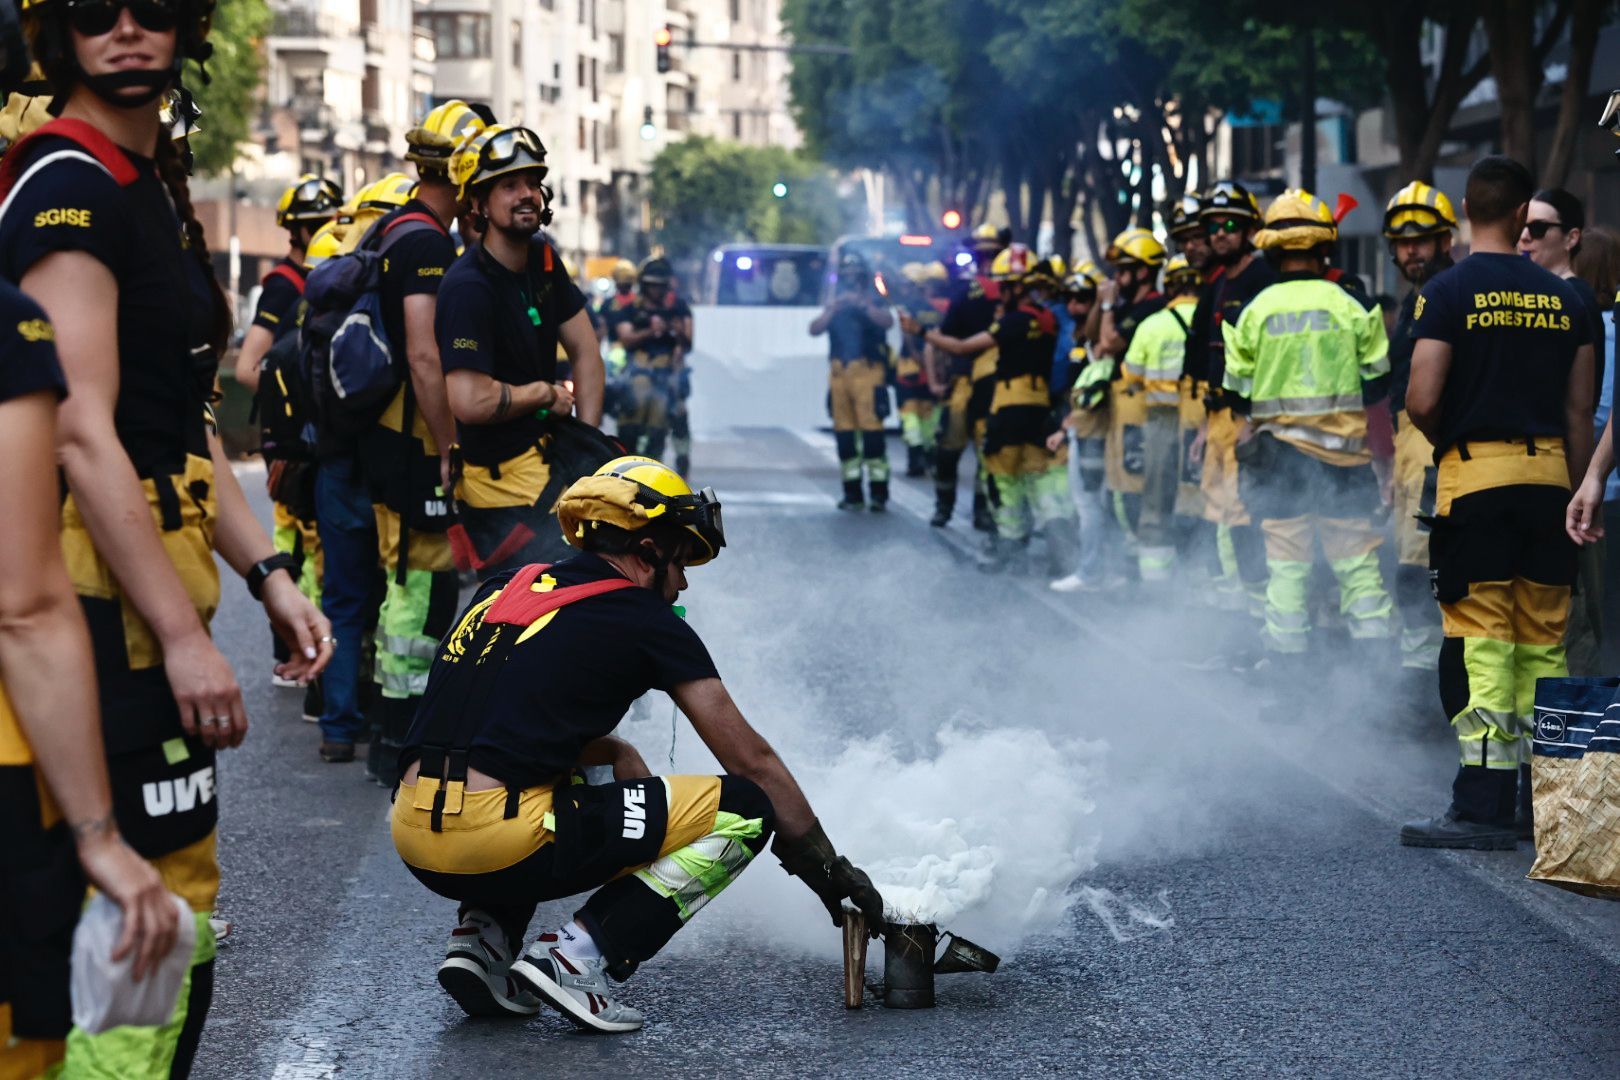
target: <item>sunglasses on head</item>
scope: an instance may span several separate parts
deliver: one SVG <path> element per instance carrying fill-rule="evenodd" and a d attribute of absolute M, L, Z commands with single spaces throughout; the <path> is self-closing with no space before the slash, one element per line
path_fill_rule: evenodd
<path fill-rule="evenodd" d="M 1532 239 L 1539 240 L 1543 239 L 1550 230 L 1555 229 L 1564 230 L 1564 225 L 1558 221 L 1536 220 L 1538 221 L 1528 221 L 1525 226 L 1525 231 L 1529 233 Z"/>
<path fill-rule="evenodd" d="M 91 37 L 100 36 L 112 31 L 117 24 L 122 10 L 127 8 L 137 25 L 150 32 L 165 32 L 175 29 L 179 18 L 179 5 L 173 0 L 71 0 L 66 9 L 69 23 L 80 34 Z"/>
<path fill-rule="evenodd" d="M 1246 223 L 1238 219 L 1226 218 L 1206 221 L 1205 226 L 1207 232 L 1211 235 L 1224 233 L 1229 235 L 1243 232 Z"/>

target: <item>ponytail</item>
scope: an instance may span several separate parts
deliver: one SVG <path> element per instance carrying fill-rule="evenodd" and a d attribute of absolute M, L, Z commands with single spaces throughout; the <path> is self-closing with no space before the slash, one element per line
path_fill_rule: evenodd
<path fill-rule="evenodd" d="M 216 360 L 224 354 L 232 328 L 233 318 L 227 297 L 215 274 L 203 227 L 197 219 L 189 191 L 189 181 L 180 149 L 174 142 L 167 130 L 160 130 L 155 157 L 156 169 L 167 190 L 181 223 L 186 245 L 199 262 L 210 290 L 212 301 L 211 324 L 207 339 Z"/>

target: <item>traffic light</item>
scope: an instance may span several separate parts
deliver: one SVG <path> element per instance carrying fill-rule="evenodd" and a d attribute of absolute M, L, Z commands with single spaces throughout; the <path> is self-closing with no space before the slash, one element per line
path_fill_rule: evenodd
<path fill-rule="evenodd" d="M 955 230 L 961 227 L 963 220 L 963 216 L 960 211 L 953 209 L 948 209 L 942 214 L 941 223 L 944 228 L 948 230 Z"/>
<path fill-rule="evenodd" d="M 657 138 L 657 128 L 654 118 L 653 107 L 649 105 L 644 107 L 642 124 L 640 128 L 640 136 L 643 141 L 652 142 Z"/>
<path fill-rule="evenodd" d="M 656 54 L 656 66 L 659 74 L 668 73 L 671 67 L 670 50 L 673 34 L 670 26 L 666 24 L 657 30 L 655 34 Z"/>

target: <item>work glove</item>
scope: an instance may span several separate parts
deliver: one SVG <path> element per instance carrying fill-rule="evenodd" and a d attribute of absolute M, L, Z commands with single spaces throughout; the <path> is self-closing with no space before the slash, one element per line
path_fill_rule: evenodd
<path fill-rule="evenodd" d="M 771 848 L 788 874 L 800 878 L 816 894 L 828 911 L 835 926 L 842 926 L 844 919 L 843 901 L 847 898 L 864 914 L 868 929 L 875 935 L 884 923 L 884 902 L 868 875 L 836 851 L 817 820 L 804 836 L 791 840 L 778 833 Z"/>

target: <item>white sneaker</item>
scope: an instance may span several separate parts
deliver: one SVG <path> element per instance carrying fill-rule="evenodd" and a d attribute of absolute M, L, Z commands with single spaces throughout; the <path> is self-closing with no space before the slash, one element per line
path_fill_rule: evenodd
<path fill-rule="evenodd" d="M 285 677 L 272 671 L 271 679 L 271 683 L 273 687 L 285 689 L 300 689 L 302 688 L 297 680 Z"/>
<path fill-rule="evenodd" d="M 1048 588 L 1053 591 L 1064 593 L 1078 591 L 1083 585 L 1083 579 L 1077 574 L 1070 574 L 1063 577 L 1049 581 Z"/>
<path fill-rule="evenodd" d="M 643 1017 L 639 1012 L 613 999 L 605 971 L 606 961 L 600 958 L 585 960 L 567 956 L 558 949 L 559 939 L 555 932 L 541 935 L 522 957 L 511 966 L 512 977 L 520 985 L 532 991 L 583 1030 L 610 1033 L 633 1032 L 643 1027 Z"/>
<path fill-rule="evenodd" d="M 470 910 L 456 929 L 451 932 L 447 953 L 437 972 L 438 981 L 469 1016 L 482 1017 L 534 1016 L 539 1012 L 540 1001 L 511 977 L 512 958 L 505 948 L 505 935 L 496 923 L 481 911 Z"/>

